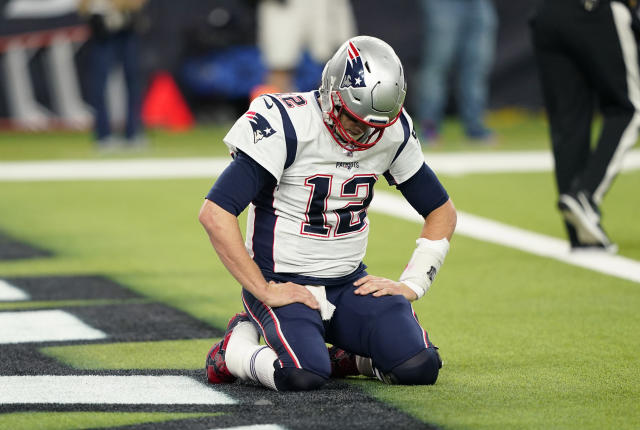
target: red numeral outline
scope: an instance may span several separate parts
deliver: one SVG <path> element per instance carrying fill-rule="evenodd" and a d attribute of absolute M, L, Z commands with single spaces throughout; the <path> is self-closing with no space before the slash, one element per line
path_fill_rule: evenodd
<path fill-rule="evenodd" d="M 333 175 L 326 175 L 319 174 L 306 178 L 304 182 L 306 187 L 311 187 L 311 191 L 309 196 L 305 214 L 305 221 L 301 225 L 300 234 L 303 235 L 317 237 L 322 237 L 326 238 L 330 237 L 332 226 L 328 223 L 327 216 L 327 202 L 330 195 L 332 187 Z M 315 178 L 326 178 L 329 180 L 328 187 L 328 191 L 323 198 L 323 204 L 322 215 L 324 222 L 323 227 L 327 229 L 327 234 L 322 235 L 306 232 L 304 231 L 306 226 L 315 227 L 319 227 L 311 224 L 309 218 L 310 207 L 313 199 L 316 194 L 316 184 L 310 183 L 310 180 Z"/>
<path fill-rule="evenodd" d="M 334 237 L 340 237 L 359 232 L 363 230 L 367 227 L 366 217 L 361 221 L 360 216 L 361 212 L 366 212 L 367 208 L 363 204 L 371 195 L 371 187 L 369 183 L 363 183 L 357 184 L 354 193 L 346 193 L 344 190 L 347 185 L 354 179 L 358 177 L 365 177 L 373 178 L 375 183 L 378 179 L 377 175 L 371 174 L 356 174 L 347 180 L 342 184 L 340 197 L 354 197 L 360 199 L 358 200 L 349 202 L 344 206 L 334 212 L 337 218 L 337 225 L 334 233 Z M 358 211 L 350 210 L 350 216 L 349 227 L 357 225 L 362 222 L 362 227 L 357 230 L 339 234 L 340 228 L 340 217 L 339 212 L 355 205 L 361 207 Z M 361 200 L 358 195 L 361 188 L 365 188 L 366 192 L 365 196 Z"/>

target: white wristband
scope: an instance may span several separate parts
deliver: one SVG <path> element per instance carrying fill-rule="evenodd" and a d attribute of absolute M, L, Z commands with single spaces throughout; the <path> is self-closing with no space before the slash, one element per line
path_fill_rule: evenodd
<path fill-rule="evenodd" d="M 423 288 L 411 281 L 406 279 L 404 280 L 399 280 L 417 294 L 417 299 L 419 299 L 427 292 Z"/>
<path fill-rule="evenodd" d="M 443 263 L 449 248 L 449 241 L 445 238 L 435 241 L 424 238 L 420 238 L 416 240 L 416 247 L 411 258 L 399 280 L 413 290 L 420 299 L 424 295 L 431 285 L 436 275 Z"/>

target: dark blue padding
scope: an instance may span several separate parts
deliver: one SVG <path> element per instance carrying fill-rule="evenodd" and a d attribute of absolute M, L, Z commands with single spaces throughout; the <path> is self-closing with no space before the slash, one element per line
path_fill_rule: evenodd
<path fill-rule="evenodd" d="M 274 381 L 278 391 L 307 391 L 317 389 L 321 387 L 326 383 L 328 379 L 304 369 L 290 368 L 280 368 L 276 367 L 274 375 Z"/>
<path fill-rule="evenodd" d="M 394 383 L 404 385 L 432 385 L 436 382 L 442 363 L 436 348 L 431 346 L 408 360 L 392 369 L 391 374 L 391 379 Z"/>
<path fill-rule="evenodd" d="M 264 168 L 243 152 L 239 152 L 234 159 L 218 178 L 206 197 L 207 198 L 233 215 L 238 216 L 248 205 L 252 201 L 259 195 L 260 191 L 266 187 L 272 188 L 275 183 L 275 178 Z"/>
<path fill-rule="evenodd" d="M 421 216 L 425 217 L 434 210 L 441 206 L 449 200 L 448 194 L 432 170 L 424 162 L 422 167 L 408 180 L 396 186 L 411 205 Z"/>

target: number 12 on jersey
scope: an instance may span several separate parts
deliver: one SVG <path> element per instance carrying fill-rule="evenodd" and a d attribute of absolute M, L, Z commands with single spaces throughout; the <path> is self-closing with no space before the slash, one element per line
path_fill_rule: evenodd
<path fill-rule="evenodd" d="M 333 175 L 315 175 L 305 179 L 305 186 L 310 188 L 310 194 L 305 215 L 307 219 L 301 225 L 301 234 L 311 236 L 327 238 L 331 236 L 338 237 L 358 232 L 364 229 L 367 225 L 366 221 L 367 209 L 373 197 L 373 187 L 377 180 L 377 175 L 367 174 L 363 175 L 355 175 L 344 182 L 340 187 L 340 194 L 332 196 Z M 349 200 L 346 205 L 337 210 L 327 211 L 329 199 Z M 360 192 L 360 188 L 365 191 Z"/>

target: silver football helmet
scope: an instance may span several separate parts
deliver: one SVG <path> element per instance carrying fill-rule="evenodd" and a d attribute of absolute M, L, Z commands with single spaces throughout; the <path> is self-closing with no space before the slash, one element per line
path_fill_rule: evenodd
<path fill-rule="evenodd" d="M 325 124 L 338 144 L 349 151 L 358 151 L 370 148 L 380 140 L 385 128 L 393 124 L 398 118 L 402 109 L 406 93 L 406 82 L 402 65 L 394 50 L 382 40 L 368 36 L 357 36 L 344 43 L 327 63 L 323 71 L 321 85 L 319 89 L 321 105 Z M 343 113 L 367 125 L 366 132 L 356 140 L 349 134 L 340 121 L 340 117 Z"/>

